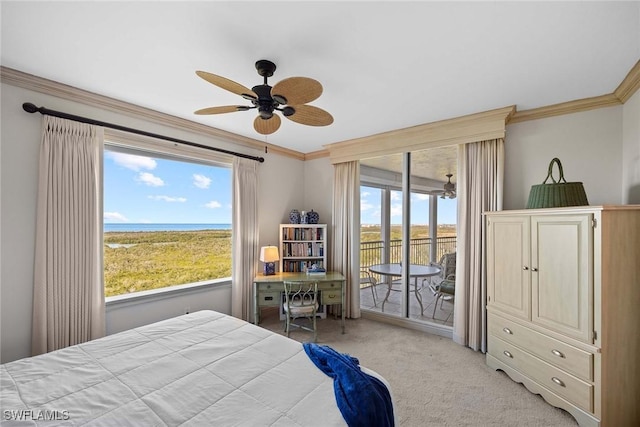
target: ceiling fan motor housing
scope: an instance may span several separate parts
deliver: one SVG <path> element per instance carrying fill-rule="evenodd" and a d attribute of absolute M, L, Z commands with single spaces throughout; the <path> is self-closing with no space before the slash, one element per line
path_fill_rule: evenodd
<path fill-rule="evenodd" d="M 265 84 L 261 85 L 253 86 L 252 90 L 258 97 L 257 99 L 252 101 L 258 109 L 261 118 L 265 119 L 269 119 L 273 116 L 273 112 L 275 108 L 279 105 L 277 101 L 272 98 L 271 93 L 271 86 Z"/>

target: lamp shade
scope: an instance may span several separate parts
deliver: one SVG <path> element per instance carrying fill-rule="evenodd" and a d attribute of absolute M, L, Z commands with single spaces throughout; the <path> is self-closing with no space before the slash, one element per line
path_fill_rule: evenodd
<path fill-rule="evenodd" d="M 272 262 L 279 261 L 279 257 L 278 248 L 275 246 L 265 246 L 261 248 L 260 255 L 260 261 L 265 262 Z"/>

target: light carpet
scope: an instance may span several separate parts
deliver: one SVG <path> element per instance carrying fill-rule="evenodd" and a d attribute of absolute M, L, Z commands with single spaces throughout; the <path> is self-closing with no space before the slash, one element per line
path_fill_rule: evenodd
<path fill-rule="evenodd" d="M 402 427 L 443 426 L 575 426 L 578 424 L 571 415 L 546 403 L 540 396 L 530 392 L 522 385 L 513 381 L 501 371 L 495 371 L 486 365 L 484 354 L 456 344 L 449 339 L 368 319 L 346 320 L 346 334 L 340 334 L 340 320 L 331 316 L 318 322 L 319 328 L 318 343 L 328 345 L 339 351 L 357 357 L 361 364 L 379 373 L 390 383 L 398 422 Z M 279 320 L 277 311 L 264 310 L 261 326 L 283 335 L 283 321 Z M 311 339 L 311 333 L 299 330 L 293 330 L 290 338 L 303 342 Z"/>

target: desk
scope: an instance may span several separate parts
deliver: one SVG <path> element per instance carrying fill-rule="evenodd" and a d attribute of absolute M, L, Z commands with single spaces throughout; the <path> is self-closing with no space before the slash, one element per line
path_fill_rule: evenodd
<path fill-rule="evenodd" d="M 257 326 L 260 316 L 260 308 L 265 307 L 280 307 L 281 294 L 284 290 L 284 280 L 292 280 L 314 282 L 318 282 L 318 290 L 321 291 L 321 304 L 326 305 L 330 305 L 341 304 L 341 319 L 342 333 L 345 334 L 345 285 L 346 279 L 342 274 L 330 271 L 323 275 L 309 275 L 305 273 L 293 273 L 288 272 L 265 276 L 266 275 L 260 274 L 254 278 L 254 287 L 253 291 L 254 297 L 254 322 Z"/>
<path fill-rule="evenodd" d="M 424 308 L 422 302 L 422 298 L 419 292 L 417 283 L 419 277 L 429 277 L 437 275 L 441 272 L 440 267 L 427 265 L 414 264 L 410 264 L 409 269 L 409 273 L 410 277 L 415 279 L 414 292 L 416 298 L 421 308 L 421 314 L 423 314 Z M 388 276 L 395 276 L 402 277 L 402 271 L 400 263 L 392 263 L 390 264 L 379 264 L 370 266 L 369 269 L 372 273 Z M 388 290 L 382 305 L 382 311 L 384 311 L 384 305 L 388 298 L 392 289 L 393 282 L 388 280 Z"/>

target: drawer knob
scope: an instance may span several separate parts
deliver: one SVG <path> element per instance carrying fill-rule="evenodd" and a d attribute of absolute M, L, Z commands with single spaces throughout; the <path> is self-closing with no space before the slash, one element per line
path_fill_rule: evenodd
<path fill-rule="evenodd" d="M 505 327 L 501 330 L 507 334 L 512 335 L 513 333 L 509 328 Z"/>
<path fill-rule="evenodd" d="M 510 358 L 513 358 L 513 356 L 509 351 L 505 350 L 504 349 L 503 354 L 506 356 Z"/>
<path fill-rule="evenodd" d="M 539 269 L 534 267 L 531 269 L 533 272 L 537 272 L 538 270 Z"/>
<path fill-rule="evenodd" d="M 527 266 L 523 266 L 523 270 L 525 271 L 529 270 L 529 267 Z"/>
<path fill-rule="evenodd" d="M 330 299 L 333 299 L 337 297 L 334 295 L 328 295 L 329 300 Z"/>
<path fill-rule="evenodd" d="M 555 349 L 552 349 L 551 351 L 553 355 L 554 355 L 561 358 L 565 358 L 565 355 L 561 352 Z"/>
<path fill-rule="evenodd" d="M 565 387 L 565 383 L 563 381 L 556 377 L 552 377 L 551 380 L 555 383 L 560 386 Z"/>

